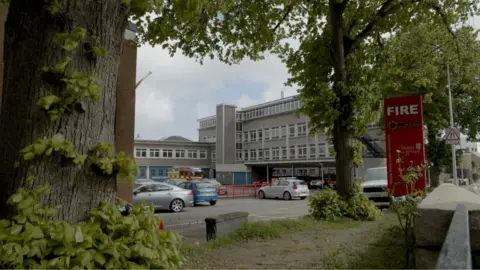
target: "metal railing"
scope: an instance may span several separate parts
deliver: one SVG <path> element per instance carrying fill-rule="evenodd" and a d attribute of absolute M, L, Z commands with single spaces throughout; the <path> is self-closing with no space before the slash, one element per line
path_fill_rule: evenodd
<path fill-rule="evenodd" d="M 463 204 L 458 204 L 456 208 L 452 219 L 436 265 L 436 269 L 472 269 L 472 260 L 470 239 L 470 235 L 469 212 L 467 206 Z"/>

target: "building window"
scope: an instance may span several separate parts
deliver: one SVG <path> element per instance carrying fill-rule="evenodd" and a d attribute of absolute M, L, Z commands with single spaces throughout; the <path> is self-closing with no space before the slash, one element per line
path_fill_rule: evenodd
<path fill-rule="evenodd" d="M 160 149 L 149 149 L 149 156 L 152 158 L 159 158 L 160 156 Z"/>
<path fill-rule="evenodd" d="M 147 149 L 136 149 L 136 157 L 147 157 Z"/>
<path fill-rule="evenodd" d="M 252 149 L 250 151 L 250 159 L 252 160 L 256 160 L 256 151 L 258 150 Z"/>
<path fill-rule="evenodd" d="M 263 160 L 263 149 L 259 149 L 258 152 L 258 160 Z"/>
<path fill-rule="evenodd" d="M 250 141 L 253 142 L 257 140 L 256 135 L 256 130 L 252 130 L 251 132 L 250 130 Z"/>
<path fill-rule="evenodd" d="M 197 150 L 188 150 L 188 158 L 191 159 L 197 159 L 198 156 L 196 155 L 198 155 Z"/>
<path fill-rule="evenodd" d="M 295 137 L 295 124 L 290 124 L 289 127 L 289 137 Z"/>
<path fill-rule="evenodd" d="M 236 143 L 236 149 L 243 149 L 243 144 L 241 143 Z"/>
<path fill-rule="evenodd" d="M 318 156 L 321 157 L 326 157 L 326 147 L 325 143 L 321 143 L 319 144 L 318 145 Z"/>
<path fill-rule="evenodd" d="M 199 158 L 202 159 L 206 159 L 207 157 L 207 152 L 204 150 L 200 150 L 199 153 Z"/>
<path fill-rule="evenodd" d="M 241 150 L 237 150 L 236 153 L 236 159 L 237 161 L 241 161 L 242 159 L 242 151 Z"/>
<path fill-rule="evenodd" d="M 311 144 L 309 145 L 309 149 L 310 153 L 309 154 L 310 158 L 316 158 L 316 146 L 315 144 Z"/>
<path fill-rule="evenodd" d="M 242 132 L 237 132 L 236 135 L 236 142 L 238 143 L 242 142 Z"/>
<path fill-rule="evenodd" d="M 284 125 L 282 127 L 281 125 L 280 137 L 283 138 L 287 137 L 287 127 L 288 126 Z"/>
<path fill-rule="evenodd" d="M 171 149 L 164 149 L 163 148 L 162 153 L 163 158 L 172 158 L 173 156 L 173 150 Z"/>
<path fill-rule="evenodd" d="M 314 168 L 310 168 L 308 171 L 308 174 L 311 178 L 312 176 L 314 177 L 318 176 L 318 169 Z"/>
<path fill-rule="evenodd" d="M 334 154 L 335 148 L 334 150 L 334 145 L 328 145 L 328 156 L 330 157 L 334 157 L 335 155 L 334 156 L 335 152 Z"/>
<path fill-rule="evenodd" d="M 287 154 L 287 147 L 283 146 L 281 149 L 281 159 L 287 159 L 288 155 Z"/>
<path fill-rule="evenodd" d="M 308 170 L 306 169 L 302 168 L 300 169 L 296 169 L 295 176 L 307 176 L 308 174 Z"/>
<path fill-rule="evenodd" d="M 249 139 L 248 133 L 246 130 L 243 134 L 243 142 L 248 142 L 248 137 Z"/>
<path fill-rule="evenodd" d="M 175 153 L 175 157 L 179 159 L 181 159 L 185 158 L 185 150 L 181 149 L 182 150 L 176 150 Z"/>
<path fill-rule="evenodd" d="M 305 136 L 307 132 L 307 128 L 306 123 L 299 123 L 297 126 L 297 134 L 298 132 L 297 136 Z"/>
<path fill-rule="evenodd" d="M 264 156 L 265 160 L 269 160 L 270 158 L 270 150 L 271 149 L 268 148 L 264 149 Z"/>
<path fill-rule="evenodd" d="M 265 140 L 269 140 L 270 138 L 270 128 L 265 128 Z"/>
<path fill-rule="evenodd" d="M 275 127 L 270 130 L 272 130 L 271 134 L 272 133 L 271 135 L 272 139 L 278 139 L 279 137 L 279 127 Z"/>
<path fill-rule="evenodd" d="M 279 147 L 274 147 L 276 148 L 272 148 L 272 158 L 273 160 L 277 160 L 279 159 L 280 149 Z"/>
<path fill-rule="evenodd" d="M 290 159 L 296 159 L 296 155 L 295 146 L 290 146 L 289 160 Z"/>
<path fill-rule="evenodd" d="M 216 160 L 216 152 L 214 149 L 211 154 L 211 158 L 213 162 L 214 161 Z"/>
<path fill-rule="evenodd" d="M 258 129 L 257 133 L 258 131 L 258 140 L 261 141 L 263 140 L 263 130 L 262 129 Z"/>
<path fill-rule="evenodd" d="M 249 160 L 248 150 L 244 150 L 244 160 Z"/>
<path fill-rule="evenodd" d="M 216 142 L 216 136 L 212 136 L 212 141 L 210 142 Z"/>
<path fill-rule="evenodd" d="M 307 156 L 307 146 L 305 145 L 299 145 L 297 149 L 298 149 L 298 158 L 306 158 Z"/>

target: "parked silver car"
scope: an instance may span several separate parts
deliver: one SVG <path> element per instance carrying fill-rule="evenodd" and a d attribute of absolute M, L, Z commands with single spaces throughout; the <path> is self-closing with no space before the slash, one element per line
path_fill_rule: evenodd
<path fill-rule="evenodd" d="M 146 183 L 137 187 L 133 190 L 133 204 L 138 204 L 142 202 L 146 202 L 148 204 L 153 204 L 156 210 L 169 210 L 173 212 L 180 212 L 186 207 L 192 207 L 194 202 L 193 198 L 193 194 L 191 190 L 187 190 L 182 188 L 164 183 L 150 182 L 151 183 Z"/>
<path fill-rule="evenodd" d="M 282 198 L 286 200 L 289 200 L 293 198 L 297 198 L 304 199 L 311 194 L 310 193 L 308 186 L 303 180 L 298 180 L 288 179 L 286 180 L 279 180 L 274 182 L 267 186 L 261 187 L 258 192 L 258 196 L 260 199 L 273 198 Z"/>

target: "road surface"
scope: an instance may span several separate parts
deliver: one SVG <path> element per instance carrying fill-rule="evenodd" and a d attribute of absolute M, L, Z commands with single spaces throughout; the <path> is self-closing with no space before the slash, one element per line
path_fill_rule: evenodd
<path fill-rule="evenodd" d="M 175 231 L 179 233 L 189 240 L 198 241 L 204 241 L 205 237 L 205 218 L 222 214 L 241 211 L 249 213 L 249 221 L 263 221 L 275 219 L 294 218 L 306 215 L 308 212 L 308 200 L 292 200 L 288 201 L 280 200 L 240 199 L 220 199 L 215 206 L 210 206 L 209 204 L 185 208 L 183 212 L 177 213 L 162 212 L 156 213 L 163 219 L 165 230 Z"/>

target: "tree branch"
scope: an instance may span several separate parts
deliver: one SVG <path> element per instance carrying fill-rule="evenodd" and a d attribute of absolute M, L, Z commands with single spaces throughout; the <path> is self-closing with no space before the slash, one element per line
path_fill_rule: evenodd
<path fill-rule="evenodd" d="M 385 0 L 387 1 L 383 3 L 380 8 L 376 14 L 374 19 L 366 25 L 364 29 L 352 39 L 350 39 L 349 46 L 349 48 L 346 48 L 347 53 L 348 52 L 355 48 L 355 47 L 367 37 L 370 35 L 373 30 L 373 29 L 381 20 L 389 15 L 398 8 L 402 4 L 393 5 L 392 7 L 392 4 L 396 1 L 394 0 Z"/>
<path fill-rule="evenodd" d="M 445 26 L 452 37 L 456 47 L 456 51 L 458 59 L 459 61 L 461 58 L 460 47 L 458 41 L 456 33 L 451 28 L 448 22 L 446 14 L 443 11 L 440 6 L 436 5 L 433 5 L 432 8 L 442 19 L 442 20 L 445 25 Z"/>
<path fill-rule="evenodd" d="M 273 33 L 276 32 L 276 31 L 280 26 L 286 19 L 293 9 L 294 4 L 290 4 L 292 5 L 287 6 L 285 10 L 285 12 L 281 19 L 280 19 L 272 30 Z"/>

